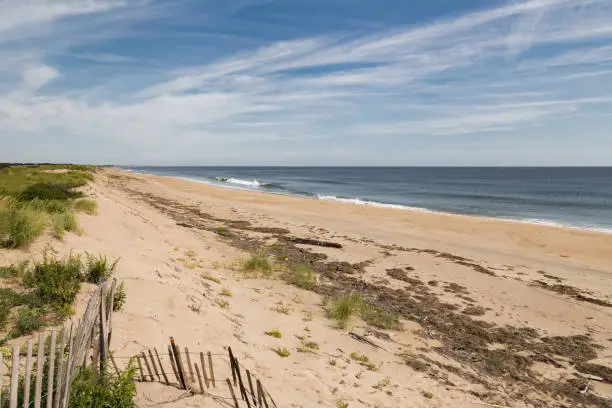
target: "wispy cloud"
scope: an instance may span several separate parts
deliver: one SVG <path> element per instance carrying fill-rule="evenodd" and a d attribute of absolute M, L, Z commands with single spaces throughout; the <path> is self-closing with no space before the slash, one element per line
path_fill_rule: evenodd
<path fill-rule="evenodd" d="M 380 138 L 396 138 L 447 137 L 481 134 L 550 134 L 558 123 L 573 120 L 579 114 L 611 108 L 612 81 L 605 83 L 599 78 L 612 78 L 612 25 L 606 16 L 612 15 L 612 3 L 606 0 L 525 0 L 420 25 L 413 25 L 365 34 L 337 30 L 315 36 L 274 41 L 258 47 L 239 50 L 195 66 L 174 66 L 169 70 L 137 81 L 128 88 L 113 88 L 101 101 L 99 88 L 88 88 L 88 84 L 69 86 L 72 77 L 48 60 L 58 54 L 118 69 L 106 73 L 115 80 L 125 74 L 121 66 L 146 67 L 155 57 L 150 52 L 148 62 L 124 53 L 89 50 L 74 51 L 68 36 L 58 39 L 53 55 L 36 46 L 15 48 L 43 26 L 47 30 L 64 20 L 66 33 L 86 27 L 80 18 L 91 17 L 119 18 L 125 9 L 142 10 L 131 17 L 134 23 L 147 15 L 145 4 L 113 1 L 64 1 L 47 8 L 46 2 L 12 2 L 0 4 L 0 31 L 11 34 L 0 42 L 0 56 L 21 62 L 7 66 L 0 63 L 0 77 L 11 78 L 9 89 L 0 88 L 0 131 L 17 137 L 53 133 L 62 138 L 83 138 L 102 145 L 143 147 L 140 157 L 125 153 L 125 160 L 147 161 L 165 156 L 167 161 L 211 159 L 231 147 L 247 155 L 258 144 L 276 143 L 278 151 L 294 151 L 297 142 L 306 159 L 322 149 L 341 146 L 357 141 L 363 155 L 382 148 Z M 122 153 L 100 153 L 100 161 L 115 159 Z M 236 1 L 231 8 L 235 14 L 248 4 Z M 93 34 L 86 41 L 90 44 L 102 38 Z"/>

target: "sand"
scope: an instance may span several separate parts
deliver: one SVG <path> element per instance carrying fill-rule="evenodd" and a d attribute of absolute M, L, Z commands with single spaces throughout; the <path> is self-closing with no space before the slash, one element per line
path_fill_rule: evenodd
<path fill-rule="evenodd" d="M 448 316 L 492 324 L 483 333 L 508 325 L 521 329 L 537 329 L 536 348 L 521 350 L 523 340 L 498 344 L 488 341 L 481 350 L 506 350 L 515 362 L 545 355 L 527 368 L 550 385 L 574 380 L 580 352 L 575 344 L 560 355 L 546 348 L 546 337 L 588 335 L 588 341 L 600 346 L 592 363 L 612 367 L 612 308 L 605 304 L 612 301 L 612 234 L 453 215 L 370 207 L 227 189 L 183 180 L 108 169 L 97 175 L 95 182 L 84 189 L 100 203 L 98 216 L 80 215 L 83 235 L 67 234 L 63 242 L 44 236 L 27 252 L 0 250 L 2 264 L 35 255 L 50 247 L 59 254 L 87 251 L 120 258 L 117 276 L 125 282 L 128 297 L 124 311 L 115 315 L 112 347 L 119 362 L 147 348 L 165 349 L 169 335 L 191 350 L 224 354 L 230 345 L 241 363 L 255 372 L 280 407 L 334 407 L 345 401 L 351 407 L 470 407 L 475 402 L 495 403 L 514 407 L 545 406 L 552 400 L 538 384 L 520 384 L 509 379 L 517 366 L 488 359 L 489 373 L 480 372 L 474 347 L 464 353 L 452 344 L 470 336 L 447 332 L 436 320 L 441 303 L 457 306 Z M 326 262 L 362 263 L 353 274 L 322 273 L 317 293 L 292 286 L 279 279 L 246 279 L 237 266 L 254 243 L 273 245 L 282 234 L 341 243 L 341 249 L 302 245 L 293 246 L 327 256 Z M 366 336 L 382 348 L 375 348 L 350 336 L 348 331 L 364 335 L 372 328 L 356 317 L 347 331 L 335 328 L 322 306 L 322 293 L 342 293 L 358 280 L 368 295 L 383 287 L 389 291 L 374 300 L 400 299 L 407 304 L 414 299 L 428 299 L 428 307 L 403 314 L 403 331 L 380 330 L 391 335 L 388 339 Z M 228 406 L 207 397 L 192 397 L 158 384 L 138 384 L 138 406 Z M 612 396 L 611 385 L 595 381 L 589 387 L 591 393 Z M 366 355 L 374 364 L 375 372 L 351 359 L 352 352 Z M 316 342 L 319 349 L 308 352 L 298 351 L 308 341 Z M 273 349 L 285 346 L 292 354 L 282 359 Z M 216 233 L 218 226 L 228 226 L 232 239 Z M 263 334 L 272 328 L 281 330 L 280 340 Z M 228 371 L 220 366 L 218 376 L 224 378 Z M 471 305 L 474 316 L 461 313 Z M 588 400 L 594 407 L 606 400 Z M 265 228 L 287 229 L 286 234 Z"/>

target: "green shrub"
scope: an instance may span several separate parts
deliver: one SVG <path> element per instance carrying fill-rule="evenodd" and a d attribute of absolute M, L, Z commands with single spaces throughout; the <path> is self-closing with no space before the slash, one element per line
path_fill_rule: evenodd
<path fill-rule="evenodd" d="M 90 283 L 98 284 L 102 280 L 106 280 L 111 277 L 116 269 L 119 259 L 115 259 L 114 261 L 110 262 L 106 256 L 102 255 L 95 256 L 86 252 L 86 262 L 85 267 L 84 280 Z"/>
<path fill-rule="evenodd" d="M 136 366 L 133 359 L 131 359 L 127 369 L 118 376 L 111 374 L 109 364 L 105 364 L 106 370 L 102 375 L 97 374 L 94 367 L 82 369 L 72 383 L 68 408 L 135 408 L 136 406 L 133 401 L 136 391 L 135 379 L 136 371 Z"/>
<path fill-rule="evenodd" d="M 298 287 L 308 290 L 312 290 L 317 281 L 317 277 L 313 270 L 309 267 L 304 265 L 300 265 L 293 270 L 293 272 L 289 274 L 289 282 Z"/>
<path fill-rule="evenodd" d="M 82 277 L 81 271 L 82 267 L 81 257 L 71 254 L 61 259 L 50 258 L 45 256 L 42 261 L 34 263 L 32 270 L 27 272 L 24 276 L 24 284 L 29 287 L 34 288 L 33 293 L 43 301 L 48 303 L 58 311 L 63 312 L 72 306 L 80 289 Z"/>
<path fill-rule="evenodd" d="M 77 187 L 79 183 L 67 184 L 43 183 L 37 183 L 30 186 L 23 190 L 19 196 L 20 201 L 28 201 L 36 199 L 45 200 L 65 200 L 82 197 L 83 193 L 71 190 L 72 188 Z"/>
<path fill-rule="evenodd" d="M 44 213 L 32 209 L 24 208 L 14 208 L 8 210 L 0 211 L 0 234 L 2 234 L 2 239 L 5 246 L 13 248 L 24 247 L 32 243 L 44 230 L 46 222 L 46 218 Z"/>
<path fill-rule="evenodd" d="M 351 294 L 332 301 L 328 308 L 328 315 L 335 320 L 338 328 L 345 330 L 352 315 L 362 310 L 364 302 L 361 296 L 357 294 Z"/>
<path fill-rule="evenodd" d="M 96 201 L 87 199 L 82 199 L 75 202 L 74 207 L 76 211 L 83 212 L 90 215 L 94 215 L 97 214 L 98 205 Z"/>

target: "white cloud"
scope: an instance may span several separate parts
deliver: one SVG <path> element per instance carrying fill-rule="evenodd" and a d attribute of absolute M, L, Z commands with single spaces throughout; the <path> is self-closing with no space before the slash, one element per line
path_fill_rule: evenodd
<path fill-rule="evenodd" d="M 88 139 L 102 147 L 108 142 L 141 148 L 145 157 L 213 157 L 230 146 L 248 152 L 252 143 L 277 142 L 279 151 L 296 151 L 282 143 L 309 143 L 308 148 L 316 149 L 319 142 L 345 144 L 358 139 L 388 137 L 457 136 L 481 133 L 525 131 L 557 121 L 573 119 L 577 113 L 610 107 L 611 85 L 591 82 L 610 72 L 608 63 L 612 58 L 610 46 L 599 42 L 612 40 L 612 26 L 606 17 L 612 14 L 612 3 L 606 0 L 530 0 L 507 5 L 421 26 L 386 31 L 364 36 L 332 33 L 312 38 L 299 38 L 273 43 L 196 66 L 180 66 L 134 89 L 91 90 L 58 85 L 71 78 L 46 61 L 47 54 L 38 47 L 14 49 L 15 38 L 22 42 L 37 25 L 53 25 L 65 17 L 89 14 L 122 15 L 126 2 L 61 1 L 47 10 L 42 1 L 14 6 L 3 18 L 0 5 L 0 31 L 10 32 L 12 40 L 0 41 L 0 61 L 10 58 L 17 63 L 0 65 L 0 78 L 13 76 L 11 90 L 0 89 L 0 133 L 14 135 L 50 135 Z M 111 67 L 121 63 L 146 64 L 129 56 L 96 52 L 72 52 L 67 36 L 56 39 L 63 45 L 62 54 Z M 545 57 L 533 57 L 526 52 L 548 44 L 564 45 Z M 123 157 L 132 160 L 139 150 L 133 149 Z M 100 149 L 100 157 L 116 157 Z M 113 76 L 122 77 L 121 64 Z M 55 91 L 45 87 L 53 80 Z M 80 30 L 87 25 L 76 22 Z M 66 34 L 76 29 L 68 26 Z"/>
<path fill-rule="evenodd" d="M 50 81 L 58 77 L 59 73 L 55 68 L 45 65 L 36 65 L 34 66 L 29 66 L 24 69 L 23 76 L 23 81 L 22 86 L 27 90 L 35 90 L 40 88 L 46 84 Z"/>

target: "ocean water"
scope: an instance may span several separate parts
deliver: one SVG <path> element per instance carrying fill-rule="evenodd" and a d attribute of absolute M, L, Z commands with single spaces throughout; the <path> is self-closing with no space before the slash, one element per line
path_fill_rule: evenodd
<path fill-rule="evenodd" d="M 314 199 L 347 202 L 357 205 L 369 205 L 393 208 L 398 210 L 411 209 L 488 217 L 527 222 L 612 232 L 612 168 L 528 168 L 506 167 L 493 168 L 405 167 L 400 168 L 348 167 L 126 167 L 136 172 L 177 177 L 220 186 L 264 192 L 300 196 Z"/>

